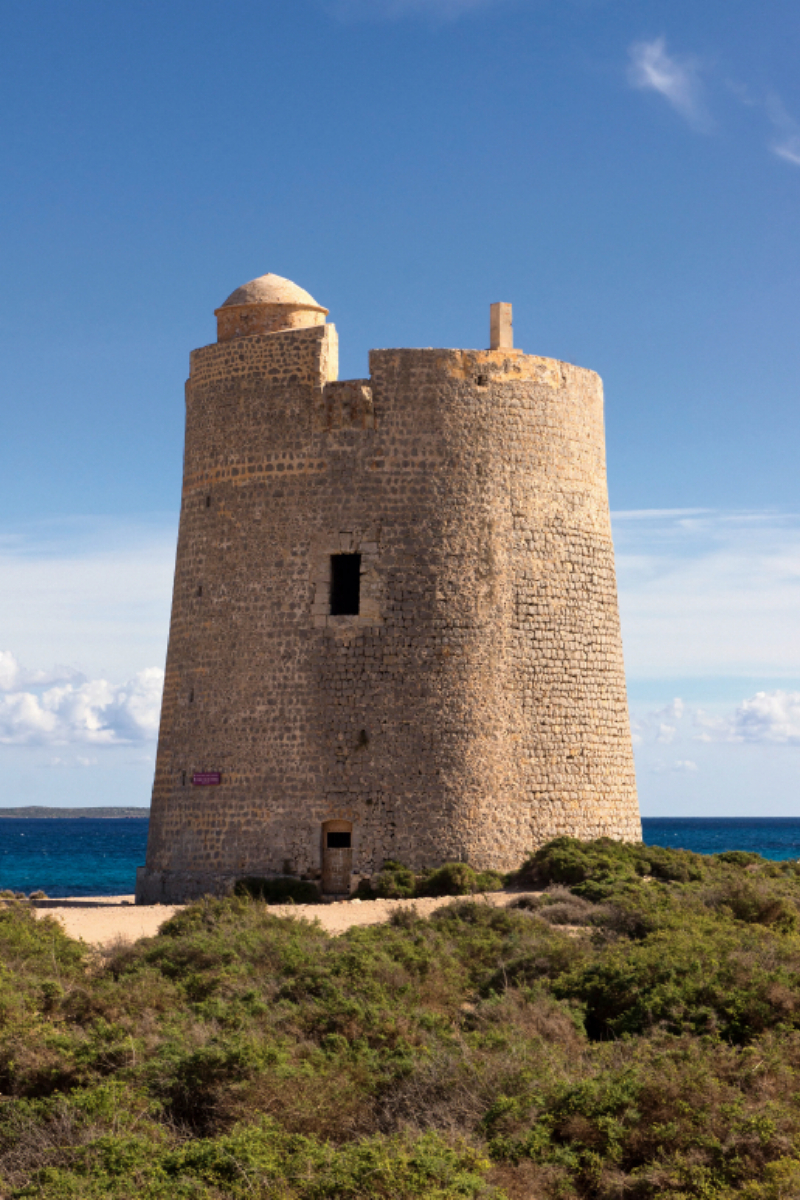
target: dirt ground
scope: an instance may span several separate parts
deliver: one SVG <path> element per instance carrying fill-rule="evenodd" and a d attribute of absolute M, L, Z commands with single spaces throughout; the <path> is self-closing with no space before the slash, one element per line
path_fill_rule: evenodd
<path fill-rule="evenodd" d="M 72 900 L 53 900 L 36 902 L 37 914 L 55 916 L 69 935 L 95 945 L 105 945 L 119 938 L 131 941 L 156 934 L 160 925 L 183 907 L 166 905 L 136 906 L 132 896 L 88 897 Z M 341 902 L 321 905 L 296 905 L 272 906 L 270 911 L 276 915 L 319 921 L 323 928 L 336 936 L 354 926 L 368 925 L 386 922 L 396 909 L 415 908 L 421 916 L 427 916 L 437 908 L 455 902 L 453 897 L 411 900 L 386 900 Z M 499 908 L 520 898 L 521 893 L 490 893 L 473 898 Z"/>

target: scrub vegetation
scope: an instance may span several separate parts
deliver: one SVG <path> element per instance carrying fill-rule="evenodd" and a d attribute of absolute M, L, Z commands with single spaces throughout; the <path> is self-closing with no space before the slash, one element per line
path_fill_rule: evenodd
<path fill-rule="evenodd" d="M 557 839 L 531 857 L 514 881 L 523 892 L 507 910 L 475 899 L 456 900 L 425 921 L 406 908 L 387 925 L 355 928 L 333 939 L 311 921 L 274 916 L 265 901 L 247 895 L 196 903 L 165 923 L 157 937 L 110 948 L 100 959 L 24 903 L 10 900 L 0 910 L 0 1196 L 75 1200 L 246 1200 L 528 1200 L 779 1200 L 800 1195 L 800 863 L 771 863 L 749 853 L 705 857 L 657 848 Z"/>
<path fill-rule="evenodd" d="M 464 862 L 449 862 L 434 870 L 416 872 L 396 861 L 386 860 L 380 873 L 371 879 L 361 879 L 356 894 L 357 899 L 410 899 L 422 897 L 465 896 L 500 891 L 512 877 L 493 871 L 478 872 Z M 238 881 L 234 890 L 238 896 L 246 895 L 273 905 L 323 903 L 323 898 L 316 883 L 286 876 L 270 879 L 246 877 Z"/>
<path fill-rule="evenodd" d="M 402 899 L 424 897 L 465 896 L 502 890 L 511 877 L 491 870 L 478 872 L 464 862 L 449 862 L 434 870 L 416 873 L 402 864 L 388 859 L 379 874 L 371 880 L 361 880 L 356 897 L 367 899 L 385 898 L 392 899 Z"/>

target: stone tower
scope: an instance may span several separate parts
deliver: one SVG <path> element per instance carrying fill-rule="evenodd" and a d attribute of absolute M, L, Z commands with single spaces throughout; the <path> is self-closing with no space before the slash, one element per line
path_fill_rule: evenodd
<path fill-rule="evenodd" d="M 288 280 L 269 274 L 240 288 L 217 310 L 218 341 L 190 355 L 183 493 L 171 625 L 146 867 L 137 874 L 138 902 L 173 901 L 228 889 L 239 876 L 284 874 L 322 880 L 323 891 L 340 894 L 391 857 L 418 869 L 460 859 L 480 868 L 513 868 L 535 846 L 558 834 L 637 840 L 641 837 L 627 708 L 605 469 L 602 383 L 594 372 L 512 349 L 510 305 L 492 305 L 491 350 L 399 349 L 370 352 L 370 378 L 337 382 L 337 336 L 324 308 Z"/>

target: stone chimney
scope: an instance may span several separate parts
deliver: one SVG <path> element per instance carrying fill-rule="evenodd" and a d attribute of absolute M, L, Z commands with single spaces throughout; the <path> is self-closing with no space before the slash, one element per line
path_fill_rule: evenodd
<path fill-rule="evenodd" d="M 512 303 L 492 303 L 490 307 L 490 350 L 513 349 Z"/>

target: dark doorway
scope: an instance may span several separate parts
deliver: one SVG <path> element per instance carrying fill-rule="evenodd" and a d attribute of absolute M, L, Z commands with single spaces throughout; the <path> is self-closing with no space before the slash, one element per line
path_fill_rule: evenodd
<path fill-rule="evenodd" d="M 340 831 L 329 831 L 326 836 L 327 840 L 327 849 L 336 849 L 351 848 L 351 833 Z"/>
<path fill-rule="evenodd" d="M 361 554 L 354 553 L 331 555 L 331 578 L 330 609 L 331 615 L 358 615 L 360 602 L 360 580 Z"/>
<path fill-rule="evenodd" d="M 325 895 L 349 895 L 352 870 L 352 823 L 340 820 L 331 820 L 322 825 L 322 890 Z"/>

